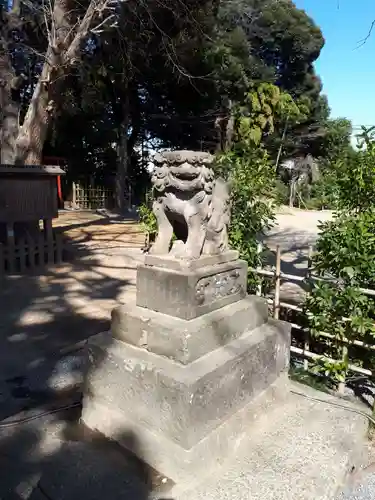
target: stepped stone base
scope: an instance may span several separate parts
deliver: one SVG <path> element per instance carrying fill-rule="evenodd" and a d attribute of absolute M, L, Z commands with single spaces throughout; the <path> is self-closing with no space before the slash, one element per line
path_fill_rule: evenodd
<path fill-rule="evenodd" d="M 204 467 L 214 467 L 233 450 L 235 445 L 249 428 L 249 424 L 274 400 L 283 396 L 285 383 L 285 374 L 289 361 L 290 327 L 282 322 L 268 322 L 250 330 L 246 330 L 238 337 L 185 365 L 114 338 L 110 333 L 101 334 L 91 339 L 88 347 L 91 364 L 84 401 L 82 419 L 84 423 L 121 443 L 121 433 L 128 428 L 136 431 L 143 447 L 142 458 L 153 467 L 176 482 L 192 477 Z M 198 336 L 204 339 L 204 330 Z"/>
<path fill-rule="evenodd" d="M 163 314 L 131 304 L 121 306 L 113 310 L 112 315 L 111 331 L 114 338 L 130 344 L 167 357 L 183 364 L 187 364 L 241 336 L 243 332 L 252 330 L 262 325 L 268 321 L 268 305 L 263 299 L 256 297 L 250 297 L 239 301 L 189 321 Z"/>
<path fill-rule="evenodd" d="M 146 255 L 145 262 L 138 267 L 136 303 L 116 308 L 112 314 L 111 332 L 100 334 L 90 339 L 88 346 L 89 363 L 83 407 L 82 419 L 85 424 L 130 449 L 133 445 L 122 437 L 127 430 L 137 433 L 137 454 L 155 469 L 175 482 L 189 481 L 203 470 L 214 469 L 230 454 L 234 452 L 236 445 L 249 431 L 249 427 L 273 402 L 284 397 L 289 363 L 290 325 L 279 321 L 269 320 L 267 303 L 264 299 L 246 296 L 247 274 L 247 263 L 238 259 L 238 252 L 229 251 L 219 255 L 202 256 L 194 260 L 177 259 L 170 256 Z"/>

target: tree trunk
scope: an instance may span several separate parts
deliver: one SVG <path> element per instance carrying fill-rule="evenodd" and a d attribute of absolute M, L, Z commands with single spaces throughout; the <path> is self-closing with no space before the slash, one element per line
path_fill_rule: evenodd
<path fill-rule="evenodd" d="M 293 208 L 295 203 L 296 189 L 296 181 L 295 179 L 291 179 L 290 182 L 289 201 L 289 207 L 292 208 Z"/>
<path fill-rule="evenodd" d="M 33 95 L 17 139 L 15 161 L 19 164 L 37 164 L 42 162 L 43 148 L 49 127 L 57 108 L 58 100 L 63 88 L 63 77 L 80 58 L 83 43 L 87 38 L 97 14 L 105 4 L 105 0 L 91 0 L 84 16 L 79 22 L 77 18 L 76 0 L 55 0 L 52 14 L 52 18 L 48 35 L 49 43 L 42 71 L 34 90 Z"/>
<path fill-rule="evenodd" d="M 0 18 L 0 20 L 3 24 L 0 34 L 0 164 L 14 164 L 15 144 L 19 127 L 19 104 L 15 99 L 14 94 L 21 79 L 16 77 L 15 72 L 10 60 L 8 42 L 10 27 L 5 24 L 5 19 Z"/>
<path fill-rule="evenodd" d="M 15 150 L 15 145 L 19 127 L 18 121 L 19 119 L 19 103 L 13 98 L 12 83 L 15 80 L 8 71 L 4 71 L 3 63 L 5 58 L 0 56 L 0 164 L 14 164 Z"/>
<path fill-rule="evenodd" d="M 74 37 L 74 26 L 77 20 L 74 9 L 74 0 L 55 0 L 51 18 L 49 34 L 49 44 L 45 56 L 45 60 L 40 77 L 34 89 L 33 95 L 17 139 L 16 156 L 16 163 L 25 164 L 38 164 L 42 163 L 43 148 L 51 121 L 56 110 L 57 100 L 61 91 L 61 79 L 66 71 L 63 58 Z"/>
<path fill-rule="evenodd" d="M 0 164 L 7 164 L 11 165 L 15 163 L 15 147 L 19 128 L 18 124 L 19 114 L 19 104 L 11 100 L 2 108 L 2 117 L 0 127 L 0 143 L 1 147 L 0 152 Z"/>
<path fill-rule="evenodd" d="M 123 103 L 123 118 L 118 135 L 118 156 L 117 160 L 116 183 L 115 187 L 116 209 L 121 213 L 123 213 L 129 208 L 128 203 L 128 178 L 128 144 L 129 118 L 129 97 L 126 96 Z"/>
<path fill-rule="evenodd" d="M 283 147 L 286 135 L 287 127 L 288 125 L 289 115 L 288 115 L 285 122 L 283 132 L 281 139 L 280 145 L 278 151 L 275 167 L 275 168 L 277 172 L 278 168 L 280 160 Z"/>
<path fill-rule="evenodd" d="M 234 134 L 235 120 L 233 113 L 233 105 L 231 100 L 230 99 L 228 106 L 228 118 L 226 126 L 225 151 L 226 150 L 230 150 L 232 147 Z"/>
<path fill-rule="evenodd" d="M 49 84 L 47 79 L 51 74 L 51 68 L 49 64 L 45 63 L 41 76 L 36 86 L 23 123 L 20 129 L 16 144 L 16 154 L 15 163 L 29 165 L 42 163 L 43 146 L 47 136 L 48 128 L 50 121 L 50 110 L 48 106 L 49 100 Z"/>

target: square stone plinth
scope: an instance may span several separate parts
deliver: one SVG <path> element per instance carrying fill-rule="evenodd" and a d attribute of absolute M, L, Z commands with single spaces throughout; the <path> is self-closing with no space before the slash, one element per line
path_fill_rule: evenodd
<path fill-rule="evenodd" d="M 281 394 L 289 361 L 290 327 L 282 322 L 270 322 L 243 334 L 236 339 L 185 366 L 172 360 L 113 338 L 109 333 L 96 335 L 88 344 L 90 363 L 83 406 L 82 421 L 89 427 L 97 430 L 126 447 L 127 443 L 121 441 L 121 435 L 130 429 L 137 434 L 140 444 L 139 456 L 158 471 L 177 482 L 191 478 L 202 469 L 216 465 L 234 451 L 236 444 L 251 428 L 251 422 L 261 413 L 267 405 Z"/>
<path fill-rule="evenodd" d="M 112 311 L 111 331 L 114 338 L 167 357 L 183 364 L 187 364 L 241 336 L 246 330 L 250 331 L 267 322 L 268 318 L 268 306 L 264 299 L 257 297 L 248 297 L 235 303 L 226 306 L 191 320 L 185 320 L 137 306 L 133 303 L 120 306 Z"/>
<path fill-rule="evenodd" d="M 247 265 L 245 261 L 235 260 L 209 266 L 199 267 L 195 269 L 187 268 L 179 270 L 147 265 L 139 265 L 137 272 L 137 287 L 136 302 L 138 306 L 179 318 L 189 320 L 210 312 L 242 299 L 246 296 L 247 280 Z"/>

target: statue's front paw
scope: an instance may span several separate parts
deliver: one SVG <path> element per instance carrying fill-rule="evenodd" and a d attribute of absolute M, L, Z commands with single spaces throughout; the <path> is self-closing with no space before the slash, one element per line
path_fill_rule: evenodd
<path fill-rule="evenodd" d="M 185 243 L 181 240 L 178 240 L 174 241 L 171 249 L 170 254 L 174 257 L 178 258 L 182 258 L 185 252 Z"/>
<path fill-rule="evenodd" d="M 186 260 L 190 260 L 197 259 L 200 257 L 200 253 L 198 249 L 194 248 L 192 249 L 188 247 L 185 245 L 183 253 L 180 257 L 181 258 Z"/>
<path fill-rule="evenodd" d="M 167 254 L 168 252 L 167 250 L 166 252 L 164 246 L 156 243 L 154 243 L 150 249 L 149 253 L 155 255 L 160 255 Z"/>

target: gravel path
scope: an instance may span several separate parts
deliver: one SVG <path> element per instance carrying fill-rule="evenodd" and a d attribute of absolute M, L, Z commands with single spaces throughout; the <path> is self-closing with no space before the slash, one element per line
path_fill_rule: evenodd
<path fill-rule="evenodd" d="M 352 479 L 348 481 L 347 485 L 343 492 L 337 497 L 337 500 L 375 500 L 375 450 L 373 445 L 370 445 L 369 450 L 368 465 L 361 470 L 354 474 Z"/>
<path fill-rule="evenodd" d="M 280 247 L 281 255 L 281 272 L 298 276 L 305 276 L 308 260 L 309 246 L 314 247 L 319 233 L 319 224 L 332 219 L 332 212 L 328 211 L 306 211 L 295 209 L 290 209 L 284 208 L 277 214 L 275 226 L 266 234 L 264 242 L 272 252 L 276 252 L 277 245 Z M 287 302 L 298 303 L 303 299 L 304 292 L 299 283 L 289 282 L 282 282 L 281 289 L 282 299 Z M 270 265 L 275 265 L 275 256 L 271 254 L 269 262 Z"/>
<path fill-rule="evenodd" d="M 375 496 L 375 474 L 373 473 L 367 477 L 364 482 L 360 484 L 356 487 L 350 493 L 350 491 L 340 496 L 337 500 L 374 500 Z"/>

